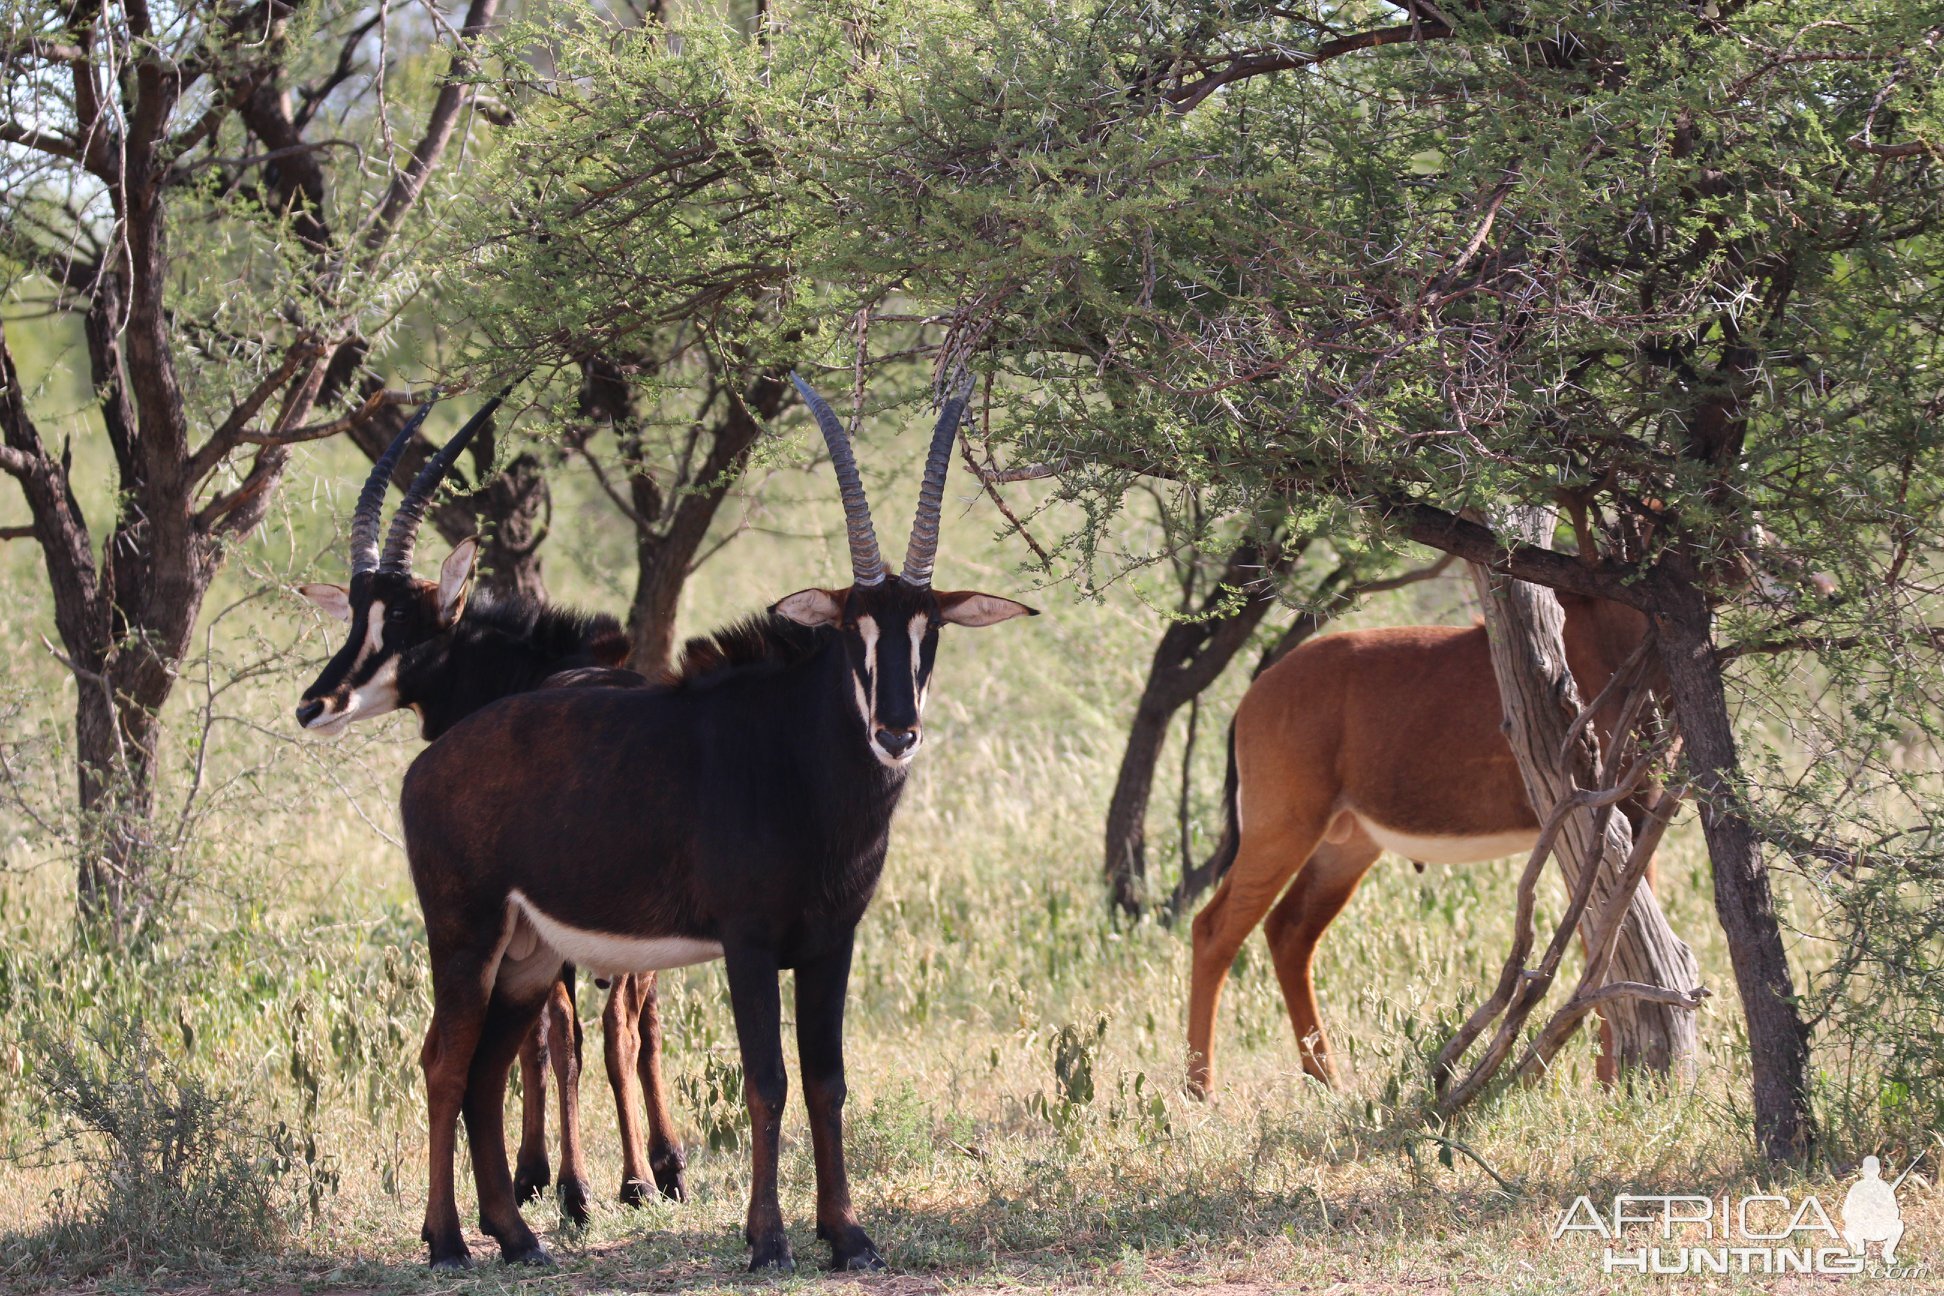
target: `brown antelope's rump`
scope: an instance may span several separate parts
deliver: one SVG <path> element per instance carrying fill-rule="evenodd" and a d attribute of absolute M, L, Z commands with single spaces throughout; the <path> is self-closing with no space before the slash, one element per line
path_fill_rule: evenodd
<path fill-rule="evenodd" d="M 545 1261 L 545 1252 L 520 1216 L 505 1159 L 500 1111 L 509 1063 L 565 963 L 605 976 L 725 959 L 752 1124 L 752 1181 L 746 1228 L 753 1268 L 792 1264 L 777 1196 L 778 1145 L 785 1094 L 778 971 L 795 968 L 797 1039 L 817 1176 L 817 1228 L 839 1270 L 882 1265 L 852 1206 L 844 1164 L 842 1023 L 854 932 L 880 877 L 893 813 L 923 734 L 922 717 L 941 625 L 988 626 L 1032 610 L 994 595 L 931 589 L 942 486 L 969 383 L 953 392 L 936 427 L 903 573 L 887 577 L 846 435 L 828 406 L 796 380 L 827 441 L 842 489 L 854 575 L 848 589 L 801 589 L 761 615 L 690 645 L 672 682 L 640 689 L 536 691 L 505 699 L 465 719 L 413 763 L 401 799 L 407 850 L 426 923 L 435 1008 L 423 1051 L 430 1132 L 430 1187 L 423 1235 L 435 1267 L 469 1264 L 453 1187 L 456 1122 L 464 1115 L 483 1227 L 509 1261 Z"/>
<path fill-rule="evenodd" d="M 1329 1083 L 1335 1076 L 1313 989 L 1312 962 L 1317 944 L 1383 850 L 1427 863 L 1472 863 L 1530 850 L 1540 829 L 1501 723 L 1501 701 L 1482 627 L 1414 627 L 1348 632 L 1312 640 L 1285 656 L 1252 684 L 1236 713 L 1232 737 L 1237 778 L 1224 847 L 1234 858 L 1217 890 L 1194 920 L 1188 1073 L 1190 1091 L 1204 1095 L 1211 1087 L 1214 1025 L 1221 989 L 1243 940 L 1267 916 L 1264 930 L 1307 1074 Z M 1647 620 L 1633 609 L 1560 592 L 1568 665 L 1585 699 L 1595 698 L 1644 638 Z M 1608 751 L 1621 704 L 1617 697 L 1602 706 L 1592 725 Z"/>

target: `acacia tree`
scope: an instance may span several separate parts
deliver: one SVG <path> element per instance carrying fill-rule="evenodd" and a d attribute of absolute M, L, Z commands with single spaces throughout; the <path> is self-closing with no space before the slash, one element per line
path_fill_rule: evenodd
<path fill-rule="evenodd" d="M 68 451 L 47 443 L 0 330 L 0 467 L 20 486 L 29 522 L 49 580 L 63 659 L 76 678 L 75 752 L 82 835 L 78 868 L 79 912 L 118 940 L 138 927 L 145 901 L 159 723 L 206 592 L 229 547 L 264 519 L 297 445 L 361 427 L 408 396 L 359 379 L 410 292 L 414 224 L 425 217 L 435 175 L 456 153 L 470 130 L 475 43 L 496 17 L 500 0 L 472 0 L 455 23 L 433 6 L 414 16 L 352 3 L 193 3 L 157 10 L 142 0 L 8 0 L 0 9 L 0 52 L 8 69 L 0 127 L 0 252 L 11 297 L 81 324 L 94 400 L 87 433 L 105 438 L 115 464 L 112 516 L 84 517 Z"/>
<path fill-rule="evenodd" d="M 1059 555 L 1084 568 L 1128 489 L 1157 477 L 1180 483 L 1209 514 L 1274 521 L 1349 504 L 1374 538 L 1407 538 L 1539 584 L 1630 604 L 1652 615 L 1749 1034 L 1757 1140 L 1774 1157 L 1801 1156 L 1810 1141 L 1808 1038 L 1765 857 L 1915 860 L 1935 812 L 1910 794 L 1899 811 L 1926 826 L 1858 844 L 1796 785 L 1750 778 L 1782 752 L 1746 759 L 1729 700 L 1759 698 L 1729 664 L 1757 654 L 1817 653 L 1820 668 L 1871 680 L 1866 715 L 1936 678 L 1922 606 L 1938 559 L 1940 472 L 1938 100 L 1944 41 L 1925 15 L 1887 1 L 1842 8 L 1765 0 L 1710 5 L 1434 4 L 998 7 L 902 0 L 863 15 L 774 10 L 758 43 L 691 16 L 679 44 L 568 35 L 545 103 L 554 168 L 536 179 L 519 264 L 545 272 L 565 230 L 601 247 L 574 313 L 624 332 L 696 304 L 773 298 L 756 342 L 899 296 L 912 316 L 951 320 L 947 354 L 985 353 L 1019 470 L 1041 464 L 1087 519 Z M 1571 545 L 1513 541 L 1463 517 L 1477 503 L 1549 504 L 1571 519 Z M 1833 720 L 1825 736 L 1873 778 L 1888 777 L 1868 726 Z M 728 308 L 717 335 L 733 338 L 750 315 Z"/>
<path fill-rule="evenodd" d="M 1034 386 L 1014 425 L 1031 459 L 1095 464 L 1086 492 L 1120 489 L 1113 473 L 1215 483 L 1258 515 L 1320 495 L 1359 503 L 1378 527 L 1544 585 L 1628 603 L 1652 614 L 1749 1033 L 1757 1136 L 1770 1156 L 1802 1156 L 1810 1137 L 1808 1039 L 1762 849 L 1774 808 L 1756 806 L 1732 719 L 1723 662 L 1745 635 L 1767 647 L 1930 644 L 1920 619 L 1943 464 L 1925 411 L 1936 408 L 1937 316 L 1912 299 L 1936 283 L 1939 207 L 1928 124 L 1936 120 L 1941 42 L 1923 17 L 1890 4 L 1825 25 L 1797 6 L 1751 4 L 1678 10 L 1536 4 L 1486 9 L 1226 10 L 1181 19 L 1014 23 L 1006 66 L 1031 68 L 1045 94 L 982 97 L 975 67 L 991 61 L 936 35 L 904 37 L 937 60 L 924 94 L 861 115 L 823 155 L 895 158 L 895 175 L 845 189 L 824 272 L 837 279 L 902 248 L 901 282 L 922 281 Z M 1460 516 L 1468 502 L 1499 499 L 1561 505 L 1577 528 L 1573 550 L 1509 541 Z M 902 190 L 925 176 L 922 202 Z"/>

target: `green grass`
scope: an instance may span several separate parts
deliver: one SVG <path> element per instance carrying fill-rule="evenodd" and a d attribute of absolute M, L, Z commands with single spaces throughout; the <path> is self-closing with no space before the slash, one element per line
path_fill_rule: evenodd
<path fill-rule="evenodd" d="M 1317 981 L 1347 1081 L 1337 1093 L 1303 1081 L 1273 973 L 1259 940 L 1246 947 L 1222 1006 L 1215 1101 L 1183 1098 L 1187 930 L 1109 919 L 1098 880 L 1101 821 L 1126 722 L 1159 624 L 1135 580 L 1088 604 L 1057 588 L 1026 594 L 1016 549 L 993 541 L 989 507 L 949 511 L 940 580 L 1028 597 L 1048 615 L 986 631 L 948 633 L 930 713 L 931 737 L 900 816 L 882 889 L 860 932 L 849 1027 L 853 1176 L 860 1211 L 895 1270 L 874 1288 L 1277 1286 L 1324 1290 L 1586 1292 L 1621 1288 L 1583 1243 L 1548 1239 L 1557 1212 L 1582 1191 L 1736 1192 L 1760 1180 L 1837 1201 L 1859 1144 L 1830 1147 L 1832 1163 L 1766 1180 L 1750 1158 L 1744 1046 L 1697 831 L 1683 820 L 1662 851 L 1662 900 L 1714 987 L 1697 1076 L 1680 1090 L 1602 1091 L 1582 1039 L 1545 1083 L 1495 1098 L 1447 1133 L 1469 1152 L 1442 1159 L 1411 1113 L 1442 1024 L 1474 1003 L 1507 947 L 1515 862 L 1423 871 L 1385 858 L 1323 944 Z M 287 712 L 330 637 L 297 599 L 272 593 L 220 622 L 213 642 L 221 673 L 260 659 L 283 662 L 217 700 L 202 821 L 180 854 L 190 885 L 141 954 L 119 962 L 73 948 L 68 865 L 30 821 L 0 822 L 7 872 L 0 882 L 0 1281 L 24 1287 L 550 1291 L 742 1287 L 742 1113 L 721 1096 L 736 1053 L 719 967 L 664 976 L 669 1068 L 691 1159 L 692 1202 L 631 1211 L 603 1203 L 585 1234 L 568 1233 L 549 1204 L 528 1209 L 562 1263 L 549 1275 L 503 1270 L 475 1237 L 481 1268 L 457 1283 L 421 1270 L 424 1116 L 415 1054 L 429 1013 L 420 921 L 394 835 L 396 779 L 421 745 L 408 717 L 362 728 L 332 747 L 297 740 Z M 99 1193 L 63 1148 L 29 1026 L 74 1037 L 119 1015 L 144 1019 L 175 1063 L 242 1103 L 259 1135 L 281 1140 L 274 1170 L 289 1231 L 275 1253 L 242 1259 L 185 1253 L 89 1276 L 49 1247 L 61 1206 Z M 696 630 L 842 572 L 826 476 L 779 468 L 728 510 L 757 528 L 705 566 L 683 603 L 684 630 Z M 11 653 L 9 743 L 35 804 L 56 810 L 69 780 L 59 739 L 73 685 L 39 647 L 47 606 L 25 545 L 0 546 L 0 640 Z M 266 581 L 339 576 L 331 523 L 359 468 L 338 447 L 305 457 L 284 508 L 223 576 L 211 612 Z M 631 575 L 628 540 L 585 484 L 560 483 L 548 579 L 565 598 L 617 608 Z M 605 1202 L 619 1185 L 612 1108 L 599 1062 L 596 991 L 582 985 L 591 1064 L 582 1095 L 596 1184 Z M 782 1178 L 799 1261 L 815 1264 L 808 1141 L 793 1097 Z M 1200 849 L 1219 828 L 1220 728 L 1242 684 L 1214 696 L 1198 760 Z M 1372 604 L 1349 624 L 1469 617 L 1456 579 Z M 1944 1217 L 1929 1169 L 1904 1190 L 1911 1259 L 1944 1260 Z M 204 698 L 199 665 L 178 693 L 166 806 L 179 799 Z M 864 455 L 899 470 L 872 483 L 886 517 L 902 514 L 917 439 L 909 434 Z M 1065 1028 L 1089 1050 L 1090 1101 L 1062 1082 L 1053 1047 Z M 1174 869 L 1166 772 L 1153 827 L 1158 869 Z M 1867 1135 L 1871 1114 L 1832 1080 L 1825 1098 Z M 1806 896 L 1786 896 L 1796 919 L 1813 929 Z M 806 1271 L 787 1285 L 836 1286 Z"/>

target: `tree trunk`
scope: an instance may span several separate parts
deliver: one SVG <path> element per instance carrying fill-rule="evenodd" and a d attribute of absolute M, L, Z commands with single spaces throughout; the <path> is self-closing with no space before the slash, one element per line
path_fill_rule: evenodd
<path fill-rule="evenodd" d="M 1599 761 L 1616 759 L 1616 751 L 1596 753 L 1590 725 L 1567 750 L 1567 733 L 1584 702 L 1567 664 L 1563 641 L 1564 614 L 1551 590 L 1471 566 L 1483 601 L 1492 659 L 1504 710 L 1502 726 L 1519 765 L 1529 799 L 1540 819 L 1575 791 L 1599 788 Z M 1624 997 L 1608 1003 L 1602 1011 L 1611 1031 L 1612 1060 L 1618 1069 L 1644 1068 L 1659 1074 L 1691 1073 L 1697 1049 L 1696 1015 L 1686 1008 Z M 1610 978 L 1685 991 L 1701 986 L 1698 964 L 1691 950 L 1672 930 L 1649 886 L 1635 890 L 1623 922 L 1610 970 Z M 1596 870 L 1590 901 L 1580 927 L 1582 939 L 1591 939 L 1594 920 L 1605 908 L 1632 849 L 1632 832 L 1626 816 L 1610 809 L 1572 814 L 1560 831 L 1555 852 L 1570 892 L 1588 869 Z M 1532 508 L 1505 529 L 1529 541 L 1550 515 Z"/>
<path fill-rule="evenodd" d="M 680 596 L 689 573 L 687 564 L 693 553 L 678 557 L 660 535 L 645 530 L 637 532 L 637 581 L 627 620 L 630 639 L 630 667 L 652 676 L 675 665 L 676 627 Z"/>
<path fill-rule="evenodd" d="M 1147 863 L 1145 853 L 1145 822 L 1155 774 L 1173 714 L 1186 701 L 1169 697 L 1158 651 L 1130 728 L 1105 823 L 1105 867 L 1113 905 L 1132 916 L 1141 913 L 1144 904 Z"/>
<path fill-rule="evenodd" d="M 1277 545 L 1276 554 L 1265 563 L 1259 545 L 1246 540 L 1229 555 L 1221 574 L 1199 604 L 1197 620 L 1172 622 L 1160 637 L 1130 730 L 1105 823 L 1104 868 L 1114 906 L 1129 914 L 1140 914 L 1145 902 L 1146 860 L 1145 824 L 1155 772 L 1174 713 L 1214 684 L 1275 603 L 1274 579 L 1287 572 L 1304 548 Z M 1240 605 L 1231 605 L 1238 590 L 1252 591 Z"/>
<path fill-rule="evenodd" d="M 1813 1143 L 1813 1119 L 1808 1093 L 1808 1031 L 1800 1016 L 1766 870 L 1751 823 L 1741 809 L 1738 756 L 1719 663 L 1712 644 L 1710 609 L 1687 554 L 1674 550 L 1661 561 L 1655 574 L 1659 651 L 1669 693 L 1686 746 L 1686 757 L 1712 864 L 1716 912 L 1728 942 L 1750 1046 L 1755 1132 L 1758 1144 L 1772 1161 L 1801 1161 Z"/>
<path fill-rule="evenodd" d="M 636 531 L 637 581 L 629 612 L 630 667 L 652 676 L 673 664 L 679 598 L 716 515 L 766 424 L 780 413 L 791 391 L 784 369 L 755 369 L 740 389 L 730 384 L 745 380 L 732 373 L 712 372 L 710 390 L 672 474 L 658 460 L 628 377 L 628 369 L 647 365 L 640 356 L 622 362 L 597 356 L 583 363 L 579 411 L 593 424 L 612 428 L 627 474 L 625 499 L 611 491 L 614 502 L 628 517 Z M 574 447 L 587 454 L 587 434 Z"/>

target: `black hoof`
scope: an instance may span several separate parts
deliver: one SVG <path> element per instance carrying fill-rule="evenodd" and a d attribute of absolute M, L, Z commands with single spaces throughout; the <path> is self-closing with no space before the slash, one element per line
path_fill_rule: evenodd
<path fill-rule="evenodd" d="M 503 1248 L 502 1257 L 505 1264 L 537 1267 L 551 1267 L 555 1263 L 552 1257 L 536 1239 L 528 1245 L 514 1248 Z"/>
<path fill-rule="evenodd" d="M 557 1199 L 563 1215 L 577 1227 L 585 1227 L 589 1220 L 589 1209 L 590 1195 L 585 1183 L 578 1180 L 562 1179 L 557 1186 Z"/>
<path fill-rule="evenodd" d="M 753 1273 L 767 1270 L 790 1271 L 796 1266 L 786 1237 L 779 1235 L 772 1239 L 765 1239 L 754 1244 L 749 1269 Z"/>
<path fill-rule="evenodd" d="M 886 1268 L 885 1263 L 869 1237 L 861 1229 L 853 1226 L 834 1237 L 820 1226 L 818 1233 L 821 1238 L 830 1244 L 832 1253 L 830 1268 L 832 1272 L 880 1271 Z"/>
<path fill-rule="evenodd" d="M 834 1252 L 830 1268 L 832 1272 L 872 1272 L 886 1270 L 886 1264 L 875 1248 L 867 1243 L 862 1251 L 846 1255 Z"/>
<path fill-rule="evenodd" d="M 514 1176 L 514 1189 L 516 1202 L 522 1205 L 538 1200 L 551 1180 L 550 1171 L 543 1165 L 537 1171 L 524 1168 L 519 1169 Z"/>
<path fill-rule="evenodd" d="M 639 1207 L 649 1199 L 650 1188 L 640 1180 L 631 1179 L 623 1181 L 618 1199 L 623 1206 Z"/>
<path fill-rule="evenodd" d="M 657 1188 L 663 1197 L 676 1202 L 687 1202 L 688 1192 L 685 1177 L 685 1160 L 679 1152 L 673 1152 L 661 1159 L 650 1161 Z"/>

